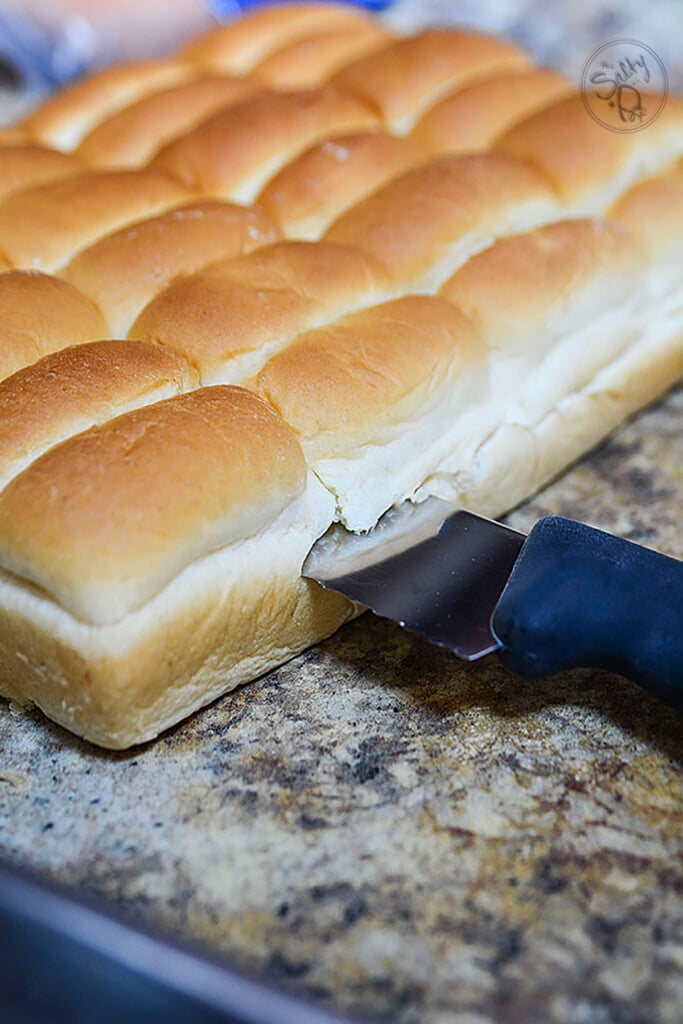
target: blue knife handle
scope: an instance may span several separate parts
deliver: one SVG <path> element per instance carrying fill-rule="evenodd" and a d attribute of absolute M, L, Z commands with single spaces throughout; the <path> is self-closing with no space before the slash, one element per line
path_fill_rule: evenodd
<path fill-rule="evenodd" d="M 492 617 L 491 626 L 502 647 L 501 658 L 508 670 L 527 676 L 549 675 L 572 667 L 602 668 L 624 675 L 673 706 L 683 709 L 683 562 L 571 520 L 553 516 L 538 521 L 525 542 Z"/>

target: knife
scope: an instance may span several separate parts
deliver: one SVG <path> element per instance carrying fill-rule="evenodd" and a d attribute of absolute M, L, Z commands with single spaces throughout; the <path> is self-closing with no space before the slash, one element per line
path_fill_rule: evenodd
<path fill-rule="evenodd" d="M 443 647 L 470 662 L 495 651 L 509 671 L 526 676 L 545 676 L 573 667 L 603 668 L 626 676 L 674 707 L 683 708 L 683 562 L 559 515 L 542 518 L 527 535 L 433 497 L 418 504 L 406 502 L 386 513 L 369 533 L 358 535 L 336 524 L 312 547 L 301 574 Z"/>

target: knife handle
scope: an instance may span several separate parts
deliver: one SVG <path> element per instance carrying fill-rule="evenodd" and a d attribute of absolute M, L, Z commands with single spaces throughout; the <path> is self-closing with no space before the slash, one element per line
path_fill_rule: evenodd
<path fill-rule="evenodd" d="M 566 518 L 551 516 L 540 520 L 528 535 L 491 619 L 491 626 L 502 647 L 501 660 L 510 671 L 529 676 L 549 675 L 572 667 L 601 668 L 623 674 L 674 707 L 683 708 L 683 562 Z"/>

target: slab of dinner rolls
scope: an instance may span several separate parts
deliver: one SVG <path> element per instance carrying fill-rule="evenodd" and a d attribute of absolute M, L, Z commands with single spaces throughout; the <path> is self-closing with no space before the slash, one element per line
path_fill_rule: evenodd
<path fill-rule="evenodd" d="M 623 136 L 595 124 L 572 85 L 510 43 L 463 31 L 435 30 L 399 39 L 357 10 L 337 3 L 265 7 L 202 36 L 169 60 L 105 70 L 63 92 L 0 138 L 0 676 L 0 693 L 20 704 L 36 704 L 57 722 L 103 747 L 124 748 L 151 738 L 218 696 L 290 658 L 360 610 L 299 576 L 305 555 L 335 519 L 364 531 L 391 505 L 438 494 L 492 516 L 504 512 L 604 437 L 619 421 L 675 384 L 683 372 L 683 104 L 671 96 L 654 122 Z"/>

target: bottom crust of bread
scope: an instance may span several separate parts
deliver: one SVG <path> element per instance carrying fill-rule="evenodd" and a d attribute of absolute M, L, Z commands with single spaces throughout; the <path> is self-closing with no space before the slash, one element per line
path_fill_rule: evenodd
<path fill-rule="evenodd" d="M 302 562 L 313 541 L 330 523 L 334 506 L 329 494 L 312 477 L 305 495 L 282 515 L 266 533 L 212 554 L 192 564 L 151 601 L 112 625 L 95 626 L 80 622 L 37 589 L 0 572 L 0 694 L 20 705 L 37 704 L 50 718 L 93 743 L 112 749 L 122 749 L 147 741 L 222 694 L 284 662 L 332 632 L 358 611 L 349 601 L 299 577 Z"/>
<path fill-rule="evenodd" d="M 52 719 L 97 745 L 120 750 L 150 739 L 224 693 L 290 659 L 358 613 L 357 606 L 299 577 L 306 551 L 331 518 L 330 495 L 315 481 L 307 490 L 305 512 L 295 506 L 263 534 L 194 563 L 155 598 L 114 625 L 92 626 L 79 622 L 36 589 L 6 574 L 0 574 L 0 695 L 20 704 L 36 704 Z M 678 317 L 654 327 L 610 365 L 601 369 L 588 386 L 564 399 L 533 427 L 510 424 L 501 425 L 481 446 L 467 471 L 433 475 L 419 494 L 436 493 L 488 515 L 500 515 L 524 499 L 609 434 L 623 419 L 662 395 L 683 373 L 683 330 Z"/>

